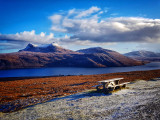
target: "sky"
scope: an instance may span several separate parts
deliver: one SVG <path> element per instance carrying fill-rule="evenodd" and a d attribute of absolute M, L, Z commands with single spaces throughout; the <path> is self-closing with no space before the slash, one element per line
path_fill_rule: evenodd
<path fill-rule="evenodd" d="M 102 47 L 106 49 L 114 50 L 121 53 L 125 53 L 138 50 L 145 50 L 157 52 L 160 52 L 160 8 L 160 0 L 0 0 L 0 53 L 16 52 L 19 50 L 24 48 L 28 43 L 41 44 L 48 44 L 54 42 L 60 46 L 68 49 L 75 50 L 83 49 L 91 47 Z"/>

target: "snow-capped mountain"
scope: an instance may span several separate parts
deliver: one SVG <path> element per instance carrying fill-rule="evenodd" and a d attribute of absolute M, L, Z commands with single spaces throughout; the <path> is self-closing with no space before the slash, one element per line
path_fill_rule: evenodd
<path fill-rule="evenodd" d="M 139 50 L 141 51 L 135 51 L 124 54 L 125 56 L 134 57 L 160 57 L 160 53 L 157 53 L 149 51 Z"/>
<path fill-rule="evenodd" d="M 26 47 L 26 48 L 23 49 L 18 52 L 27 51 L 36 52 L 49 53 L 50 52 L 55 53 L 70 54 L 77 54 L 77 52 L 71 50 L 65 49 L 61 47 L 54 43 L 49 44 L 37 45 L 29 43 Z"/>
<path fill-rule="evenodd" d="M 160 53 L 155 53 L 155 52 L 140 50 L 142 51 L 135 51 L 124 54 L 124 56 L 125 56 L 138 60 L 144 61 L 157 62 L 155 61 L 159 62 L 160 60 Z"/>
<path fill-rule="evenodd" d="M 144 64 L 144 62 L 138 61 L 131 58 L 126 57 L 123 55 L 115 51 L 104 49 L 99 47 L 91 48 L 75 51 L 65 49 L 52 43 L 53 44 L 40 45 L 28 44 L 27 47 L 19 52 L 4 54 L 0 54 L 0 69 L 5 69 L 22 68 L 26 68 L 45 67 L 111 67 L 130 66 L 140 65 Z"/>

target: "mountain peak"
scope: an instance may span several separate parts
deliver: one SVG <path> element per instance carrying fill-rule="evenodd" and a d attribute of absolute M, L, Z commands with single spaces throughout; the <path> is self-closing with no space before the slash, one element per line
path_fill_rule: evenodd
<path fill-rule="evenodd" d="M 49 45 L 55 46 L 59 46 L 57 43 L 53 42 Z"/>
<path fill-rule="evenodd" d="M 90 49 L 104 49 L 101 47 L 90 47 L 92 48 L 87 48 Z"/>
<path fill-rule="evenodd" d="M 99 47 L 90 47 L 92 48 L 83 49 L 76 51 L 78 52 L 87 54 L 100 53 L 112 52 L 114 51 L 106 49 Z"/>
<path fill-rule="evenodd" d="M 61 47 L 57 44 L 55 43 L 47 44 L 37 45 L 30 43 L 26 46 L 27 47 L 21 50 L 18 51 L 20 52 L 25 51 L 36 52 L 49 53 L 50 52 L 54 53 L 69 54 L 77 54 L 77 52 L 72 51 Z"/>
<path fill-rule="evenodd" d="M 37 47 L 39 45 L 32 44 L 34 43 L 30 43 L 26 46 L 31 47 Z"/>

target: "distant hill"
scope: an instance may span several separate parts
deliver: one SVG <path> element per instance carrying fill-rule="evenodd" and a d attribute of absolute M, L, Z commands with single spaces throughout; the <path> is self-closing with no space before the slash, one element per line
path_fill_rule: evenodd
<path fill-rule="evenodd" d="M 160 57 L 160 53 L 155 53 L 155 52 L 140 50 L 142 51 L 135 51 L 124 54 L 125 56 L 134 57 Z"/>
<path fill-rule="evenodd" d="M 91 48 L 78 50 L 77 52 L 88 54 L 101 53 L 102 53 L 106 54 L 112 52 L 116 52 L 111 50 L 110 50 L 99 47 L 93 47 Z"/>
<path fill-rule="evenodd" d="M 91 58 L 94 59 L 96 62 L 101 63 L 107 67 L 116 66 L 131 66 L 138 63 L 139 65 L 139 62 L 127 57 L 126 57 L 123 55 L 115 51 L 110 50 L 99 47 L 95 47 L 93 48 L 83 49 L 76 51 L 82 53 L 83 53 L 87 55 L 91 55 L 90 56 L 95 58 Z M 95 57 L 96 55 L 96 59 Z"/>
<path fill-rule="evenodd" d="M 40 46 L 35 45 L 31 44 L 28 44 L 26 48 L 18 52 L 12 53 L 0 54 L 0 69 L 4 69 L 23 68 L 27 68 L 46 67 L 116 67 L 141 65 L 145 63 L 126 57 L 123 55 L 117 52 L 110 50 L 105 49 L 98 47 L 94 48 L 90 48 L 76 51 L 74 51 L 62 48 L 62 47 L 51 44 Z"/>
<path fill-rule="evenodd" d="M 134 59 L 146 61 L 160 61 L 160 53 L 155 53 L 155 52 L 140 50 L 142 51 L 135 51 L 124 54 L 125 56 L 130 57 Z"/>

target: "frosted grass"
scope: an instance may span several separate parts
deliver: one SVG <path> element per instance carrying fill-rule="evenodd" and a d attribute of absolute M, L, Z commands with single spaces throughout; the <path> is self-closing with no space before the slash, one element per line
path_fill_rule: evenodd
<path fill-rule="evenodd" d="M 155 104 L 160 106 L 160 100 L 159 102 L 160 94 L 160 80 L 146 82 L 146 81 L 141 80 L 127 85 L 127 88 L 116 92 L 114 92 L 111 94 L 106 95 L 102 93 L 98 93 L 89 91 L 76 94 L 51 100 L 48 102 L 40 104 L 20 110 L 15 112 L 9 113 L 0 113 L 0 119 L 3 120 L 54 120 L 52 119 L 59 120 L 89 120 L 87 119 L 100 120 L 104 119 L 111 120 L 115 120 L 138 119 L 156 119 L 159 114 L 159 110 L 155 107 L 150 106 Z M 152 111 L 152 113 L 148 112 L 147 111 L 149 107 Z M 147 109 L 145 108 L 148 107 Z"/>

